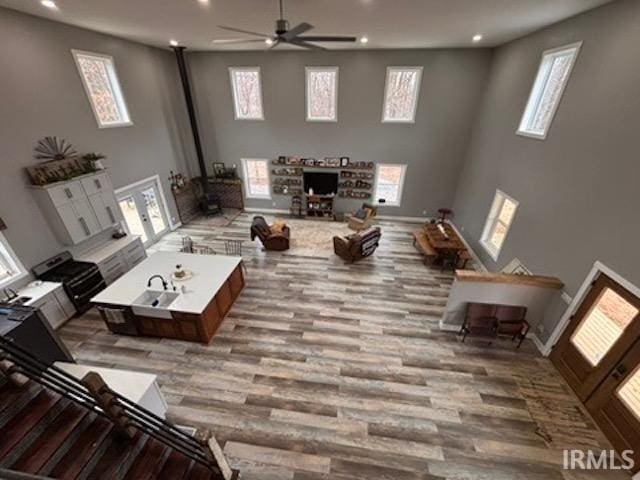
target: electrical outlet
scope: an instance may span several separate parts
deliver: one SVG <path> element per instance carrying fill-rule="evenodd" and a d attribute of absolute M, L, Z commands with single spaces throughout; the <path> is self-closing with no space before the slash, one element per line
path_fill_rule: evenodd
<path fill-rule="evenodd" d="M 539 333 L 543 333 L 545 330 L 545 328 L 543 324 L 541 323 L 539 324 L 538 324 L 537 328 L 537 332 Z"/>
<path fill-rule="evenodd" d="M 561 297 L 564 302 L 569 305 L 572 301 L 573 299 L 570 295 L 565 292 L 562 292 Z"/>
<path fill-rule="evenodd" d="M 423 216 L 426 216 L 427 215 L 427 211 L 425 210 L 423 210 L 422 213 Z"/>

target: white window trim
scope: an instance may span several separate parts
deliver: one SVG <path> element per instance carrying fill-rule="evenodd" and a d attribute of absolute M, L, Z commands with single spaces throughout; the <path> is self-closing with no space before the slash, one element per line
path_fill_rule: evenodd
<path fill-rule="evenodd" d="M 243 171 L 243 181 L 245 189 L 245 197 L 248 199 L 256 199 L 271 200 L 271 182 L 269 164 L 269 160 L 261 158 L 242 158 L 241 160 Z M 249 183 L 249 177 L 247 165 L 247 161 L 262 161 L 266 162 L 267 166 L 267 177 L 269 193 L 264 195 L 251 194 L 251 191 Z"/>
<path fill-rule="evenodd" d="M 415 123 L 415 119 L 420 95 L 422 75 L 423 73 L 423 67 L 419 66 L 387 66 L 384 90 L 384 96 L 382 110 L 382 123 L 403 123 L 410 124 Z M 388 92 L 388 86 L 390 74 L 394 70 L 401 70 L 416 71 L 418 74 L 414 101 L 413 102 L 411 119 L 388 119 L 385 117 Z"/>
<path fill-rule="evenodd" d="M 497 189 L 493 199 L 489 213 L 487 217 L 481 238 L 480 243 L 493 260 L 497 261 L 509 233 L 519 206 L 519 202 L 499 189 Z M 511 222 L 506 226 L 505 239 L 502 245 L 498 248 L 491 244 L 489 240 L 493 232 L 498 221 L 498 216 L 506 199 L 510 201 L 515 205 L 514 213 Z"/>
<path fill-rule="evenodd" d="M 86 96 L 98 125 L 100 129 L 124 127 L 133 125 L 133 123 L 119 78 L 117 71 L 115 60 L 112 56 L 82 50 L 72 49 L 71 51 L 80 77 L 85 91 Z M 103 124 L 100 119 L 91 97 L 90 91 L 78 60 L 79 55 L 93 56 L 93 57 L 105 59 L 110 61 L 113 70 L 110 74 L 112 86 L 118 107 L 125 115 L 128 120 L 123 122 L 108 124 Z M 115 88 L 113 83 L 115 80 Z"/>
<path fill-rule="evenodd" d="M 8 286 L 21 279 L 26 277 L 28 273 L 24 266 L 18 257 L 15 253 L 11 246 L 2 232 L 0 232 L 0 246 L 5 250 L 8 255 L 8 260 L 13 263 L 16 270 L 17 270 L 17 274 L 4 280 L 0 280 L 0 288 Z"/>
<path fill-rule="evenodd" d="M 306 122 L 338 122 L 338 101 L 339 79 L 339 67 L 335 66 L 329 66 L 325 67 L 319 66 L 307 66 L 305 69 L 305 79 L 306 111 Z M 335 72 L 335 90 L 333 110 L 334 110 L 335 114 L 334 118 L 316 118 L 310 117 L 310 111 L 309 80 L 311 72 L 319 72 Z"/>
<path fill-rule="evenodd" d="M 242 121 L 265 121 L 263 96 L 262 91 L 262 80 L 261 69 L 259 66 L 249 67 L 236 67 L 229 67 L 229 74 L 234 114 L 235 120 Z M 234 72 L 257 72 L 258 76 L 259 94 L 261 110 L 261 115 L 258 117 L 241 117 L 238 113 L 237 95 L 236 86 L 234 80 Z"/>
<path fill-rule="evenodd" d="M 568 83 L 571 77 L 572 71 L 580 51 L 583 41 L 574 43 L 543 51 L 533 82 L 516 134 L 520 136 L 541 140 L 545 140 L 547 136 L 565 92 Z M 540 77 L 541 72 L 541 68 L 547 56 L 553 55 L 570 50 L 574 50 L 568 69 L 568 73 L 561 87 L 560 93 L 554 103 L 550 117 L 543 133 L 541 134 L 525 130 L 526 119 L 530 117 L 535 112 L 540 101 L 548 80 L 548 75 L 544 78 Z"/>
<path fill-rule="evenodd" d="M 398 194 L 398 200 L 395 202 L 390 202 L 385 199 L 385 203 L 379 204 L 382 206 L 400 207 L 401 206 L 404 187 L 406 175 L 407 168 L 407 164 L 391 163 L 377 163 L 376 166 L 375 182 L 373 191 L 376 196 L 373 200 L 377 204 L 379 199 L 376 194 L 377 193 L 379 174 L 379 170 L 381 166 L 398 166 L 402 167 L 399 187 Z"/>

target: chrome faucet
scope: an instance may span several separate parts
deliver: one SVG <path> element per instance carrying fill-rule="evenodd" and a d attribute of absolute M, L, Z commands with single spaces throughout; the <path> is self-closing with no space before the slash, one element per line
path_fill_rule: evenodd
<path fill-rule="evenodd" d="M 8 287 L 6 288 L 4 288 L 3 291 L 6 297 L 6 300 L 9 301 L 18 297 L 18 294 L 12 289 Z"/>
<path fill-rule="evenodd" d="M 162 281 L 163 289 L 166 290 L 168 289 L 168 284 L 164 278 L 160 275 L 153 275 L 153 276 L 149 278 L 147 285 L 149 287 L 151 287 L 152 283 L 152 282 L 155 278 L 159 278 Z"/>

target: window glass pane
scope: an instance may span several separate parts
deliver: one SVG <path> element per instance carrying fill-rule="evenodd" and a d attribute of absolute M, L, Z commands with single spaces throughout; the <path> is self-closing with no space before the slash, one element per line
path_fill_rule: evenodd
<path fill-rule="evenodd" d="M 0 232 L 0 284 L 9 283 L 18 278 L 21 274 L 25 273 L 24 268 L 19 261 L 14 255 L 4 236 Z"/>
<path fill-rule="evenodd" d="M 232 70 L 232 76 L 235 104 L 236 117 L 240 119 L 263 119 L 260 76 L 259 70 Z"/>
<path fill-rule="evenodd" d="M 637 309 L 614 291 L 607 288 L 602 291 L 599 297 L 572 336 L 571 341 L 587 360 L 594 366 L 598 365 L 638 313 Z"/>
<path fill-rule="evenodd" d="M 270 194 L 269 187 L 268 166 L 266 160 L 246 160 L 247 184 L 249 194 L 253 196 L 264 196 L 268 197 Z"/>
<path fill-rule="evenodd" d="M 622 401 L 639 420 L 640 418 L 640 367 L 627 380 L 618 391 L 617 394 Z"/>
<path fill-rule="evenodd" d="M 507 198 L 505 198 L 498 216 L 498 219 L 505 224 L 508 225 L 510 224 L 514 216 L 517 205 L 513 202 Z"/>
<path fill-rule="evenodd" d="M 544 133 L 551 120 L 551 117 L 556 104 L 561 96 L 564 83 L 569 74 L 569 69 L 571 58 L 568 54 L 554 59 L 545 88 L 542 93 L 540 101 L 531 121 L 530 129 L 541 134 Z"/>
<path fill-rule="evenodd" d="M 129 122 L 129 118 L 124 103 L 120 104 L 121 94 L 112 61 L 108 58 L 81 54 L 77 54 L 76 59 L 92 104 L 100 125 L 115 125 Z"/>
<path fill-rule="evenodd" d="M 143 226 L 141 217 L 136 204 L 132 196 L 128 196 L 118 201 L 125 220 L 131 234 L 140 236 L 143 243 L 146 243 L 148 239 L 145 230 Z"/>
<path fill-rule="evenodd" d="M 420 70 L 416 69 L 390 69 L 387 76 L 387 80 L 384 110 L 384 121 L 414 121 L 414 112 L 417 99 L 420 77 Z"/>
<path fill-rule="evenodd" d="M 155 189 L 152 187 L 141 191 L 152 227 L 155 234 L 158 234 L 166 229 L 166 224 L 162 214 L 162 212 L 156 196 Z"/>
<path fill-rule="evenodd" d="M 536 135 L 544 136 L 548 130 L 567 83 L 573 63 L 579 51 L 579 45 L 564 50 L 545 53 L 538 69 L 537 75 L 520 124 L 519 131 Z"/>
<path fill-rule="evenodd" d="M 375 200 L 385 199 L 385 203 L 396 204 L 400 202 L 400 196 L 402 179 L 403 167 L 402 165 L 379 165 L 376 185 Z"/>
<path fill-rule="evenodd" d="M 307 70 L 307 93 L 308 97 L 307 106 L 308 109 L 307 114 L 308 119 L 313 120 L 334 120 L 337 118 L 336 107 L 337 70 L 331 70 L 322 71 L 318 70 Z"/>
<path fill-rule="evenodd" d="M 499 221 L 497 221 L 494 228 L 491 236 L 489 240 L 491 244 L 499 250 L 500 250 L 505 240 L 508 229 L 507 225 Z"/>

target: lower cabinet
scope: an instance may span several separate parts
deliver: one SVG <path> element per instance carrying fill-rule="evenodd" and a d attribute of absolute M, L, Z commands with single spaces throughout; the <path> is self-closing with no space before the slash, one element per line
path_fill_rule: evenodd
<path fill-rule="evenodd" d="M 137 238 L 121 249 L 110 255 L 97 261 L 98 267 L 108 286 L 112 283 L 145 259 L 147 255 L 143 245 L 140 239 Z M 86 260 L 82 256 L 81 260 Z"/>
<path fill-rule="evenodd" d="M 48 294 L 31 304 L 32 307 L 38 308 L 52 328 L 57 329 L 71 317 L 76 312 L 75 308 L 61 286 L 59 288 Z"/>

